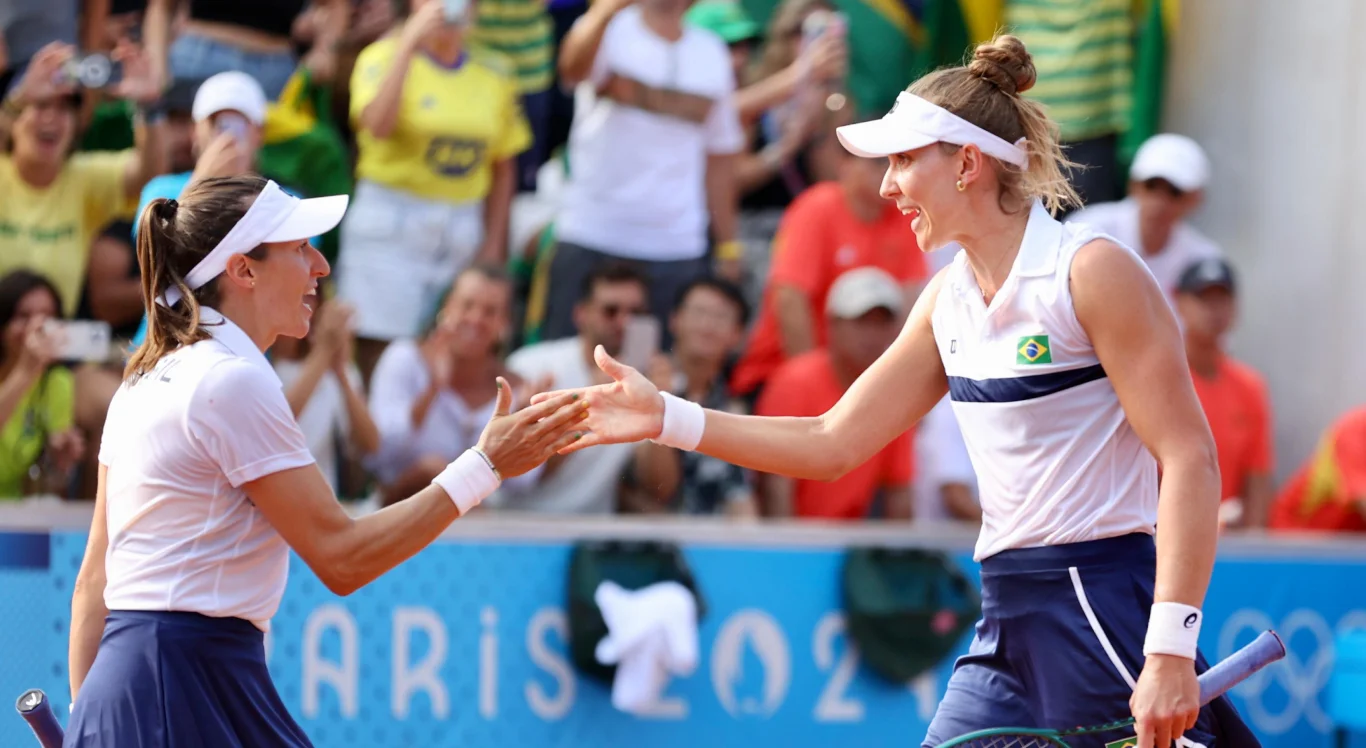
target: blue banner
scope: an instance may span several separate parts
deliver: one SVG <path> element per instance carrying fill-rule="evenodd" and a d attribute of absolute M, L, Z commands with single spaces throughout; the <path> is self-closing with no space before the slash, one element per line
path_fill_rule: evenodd
<path fill-rule="evenodd" d="M 271 669 L 286 704 L 320 748 L 362 746 L 659 746 L 778 744 L 789 746 L 906 746 L 918 743 L 943 691 L 952 661 L 906 687 L 891 686 L 866 670 L 845 635 L 839 595 L 842 551 L 695 547 L 684 551 L 709 606 L 700 631 L 701 656 L 696 674 L 673 682 L 645 716 L 626 715 L 612 708 L 608 686 L 576 673 L 567 655 L 566 580 L 569 544 L 440 542 L 348 599 L 331 594 L 297 557 L 267 645 Z M 1233 700 L 1269 748 L 1323 746 L 1330 728 L 1323 691 L 1331 672 L 1334 634 L 1349 628 L 1366 628 L 1366 561 L 1239 557 L 1220 559 L 1208 597 L 1201 645 L 1209 658 L 1219 660 L 1269 627 L 1283 634 L 1292 653 L 1234 691 Z M 85 544 L 82 532 L 0 537 L 0 544 L 18 543 L 28 551 L 0 550 L 0 587 L 0 613 L 9 624 L 6 657 L 0 659 L 0 686 L 16 698 L 25 688 L 42 687 L 60 704 L 67 692 L 66 653 L 71 587 Z M 31 745 L 18 717 L 0 720 L 0 745 Z M 34 537 L 51 544 L 47 568 L 38 568 Z M 976 576 L 967 550 L 954 555 Z"/>

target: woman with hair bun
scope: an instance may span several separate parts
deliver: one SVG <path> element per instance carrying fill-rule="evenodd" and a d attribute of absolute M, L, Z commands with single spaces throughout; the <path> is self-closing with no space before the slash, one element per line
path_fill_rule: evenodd
<path fill-rule="evenodd" d="M 983 524 L 974 557 L 981 562 L 983 613 L 968 655 L 959 660 L 924 744 L 932 747 L 974 730 L 997 727 L 1066 728 L 1112 721 L 1133 713 L 1138 747 L 1259 745 L 1225 697 L 1200 709 L 1196 674 L 1207 666 L 1197 651 L 1203 601 L 1214 561 L 1220 484 L 1214 444 L 1192 385 L 1177 324 L 1161 290 L 1133 251 L 1083 225 L 1059 223 L 1052 212 L 1075 200 L 1054 125 L 1039 105 L 1021 97 L 1036 80 L 1032 59 L 1018 38 L 1003 36 L 978 47 L 968 65 L 933 72 L 911 84 L 884 118 L 837 128 L 839 141 L 856 156 L 888 160 L 881 191 L 908 217 L 922 250 L 960 247 L 922 293 L 897 341 L 826 414 L 811 418 L 766 418 L 711 411 L 658 391 L 647 378 L 598 350 L 598 365 L 616 381 L 579 391 L 590 405 L 587 436 L 565 449 L 648 439 L 681 449 L 695 450 L 756 471 L 830 481 L 862 463 L 912 426 L 948 393 L 979 480 Z M 1132 733 L 1068 739 L 1078 746 L 1102 746 Z"/>
<path fill-rule="evenodd" d="M 88 546 L 74 587 L 69 659 L 73 708 L 66 747 L 308 746 L 309 741 L 280 700 L 266 666 L 262 640 L 284 592 L 291 548 L 333 593 L 347 595 L 411 557 L 510 478 L 528 472 L 574 439 L 584 406 L 569 394 L 511 414 L 512 394 L 506 381 L 498 377 L 497 406 L 480 439 L 411 498 L 367 516 L 353 519 L 342 509 L 310 451 L 274 372 L 263 354 L 279 336 L 302 338 L 308 332 L 318 281 L 329 272 L 327 263 L 309 241 L 338 225 L 348 204 L 345 196 L 299 200 L 258 176 L 207 179 L 194 184 L 177 200 L 154 199 L 142 215 L 137 250 L 148 315 L 148 336 L 133 356 L 111 405 L 100 448 L 97 496 Z"/>

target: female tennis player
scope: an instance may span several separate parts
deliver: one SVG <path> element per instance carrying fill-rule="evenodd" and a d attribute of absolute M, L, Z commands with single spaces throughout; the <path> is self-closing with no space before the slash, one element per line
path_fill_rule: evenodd
<path fill-rule="evenodd" d="M 264 352 L 278 336 L 304 337 L 312 312 L 307 300 L 329 268 L 308 240 L 337 226 L 347 206 L 346 196 L 299 200 L 256 176 L 197 182 L 178 201 L 155 199 L 141 217 L 137 248 L 149 321 L 146 342 L 136 351 L 110 407 L 99 455 L 98 491 L 89 542 L 75 587 L 69 658 L 73 706 L 66 746 L 305 746 L 310 743 L 285 708 L 268 675 L 262 639 L 285 588 L 290 547 L 336 594 L 347 595 L 416 553 L 497 488 L 501 480 L 530 470 L 572 440 L 584 407 L 569 394 L 510 415 L 511 389 L 499 378 L 497 408 L 480 441 L 414 496 L 369 516 L 353 520 L 341 507 L 312 457 Z"/>
<path fill-rule="evenodd" d="M 1006 35 L 978 48 L 970 65 L 934 72 L 912 84 L 883 119 L 841 127 L 837 137 L 855 155 L 889 159 L 881 191 L 908 216 L 922 249 L 957 243 L 964 249 L 926 286 L 896 343 L 822 417 L 765 419 L 708 410 L 658 391 L 647 378 L 597 350 L 597 362 L 615 382 L 579 391 L 589 404 L 588 436 L 564 450 L 647 438 L 682 449 L 692 449 L 759 471 L 817 480 L 833 479 L 865 461 L 949 395 L 979 478 L 984 521 L 974 557 L 981 561 L 983 612 L 969 654 L 959 660 L 924 744 L 931 747 L 973 730 L 1007 726 L 1072 727 L 1136 716 L 1138 747 L 1258 745 L 1226 699 L 1199 709 L 1197 637 L 1216 547 L 1219 477 L 1212 438 L 1193 390 L 1176 324 L 1156 283 L 1135 253 L 1083 226 L 1058 223 L 1049 211 L 1076 197 L 1066 180 L 1055 127 L 1038 105 L 1020 97 L 1036 78 L 1031 59 L 1020 40 Z M 1130 736 L 1099 736 L 1096 745 Z"/>

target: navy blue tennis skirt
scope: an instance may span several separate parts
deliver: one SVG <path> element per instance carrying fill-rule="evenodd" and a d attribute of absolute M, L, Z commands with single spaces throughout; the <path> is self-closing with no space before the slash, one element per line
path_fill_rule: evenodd
<path fill-rule="evenodd" d="M 141 748 L 225 748 L 267 746 L 294 748 L 312 746 L 305 734 L 289 714 L 273 684 L 265 662 L 263 632 L 249 621 L 233 618 L 213 618 L 186 612 L 110 611 L 97 656 L 76 700 L 64 744 L 65 748 L 99 748 L 133 746 Z"/>

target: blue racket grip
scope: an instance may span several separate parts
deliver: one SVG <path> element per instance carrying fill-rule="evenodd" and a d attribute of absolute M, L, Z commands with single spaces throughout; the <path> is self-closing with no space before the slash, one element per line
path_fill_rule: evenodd
<path fill-rule="evenodd" d="M 31 689 L 23 694 L 16 703 L 16 709 L 27 722 L 43 748 L 61 748 L 64 738 L 64 731 L 43 691 L 39 689 Z"/>
<path fill-rule="evenodd" d="M 1221 696 L 1260 669 L 1284 657 L 1286 653 L 1285 645 L 1279 636 L 1273 631 L 1267 630 L 1250 643 L 1210 668 L 1198 678 L 1200 689 L 1200 705 L 1204 706 Z"/>

